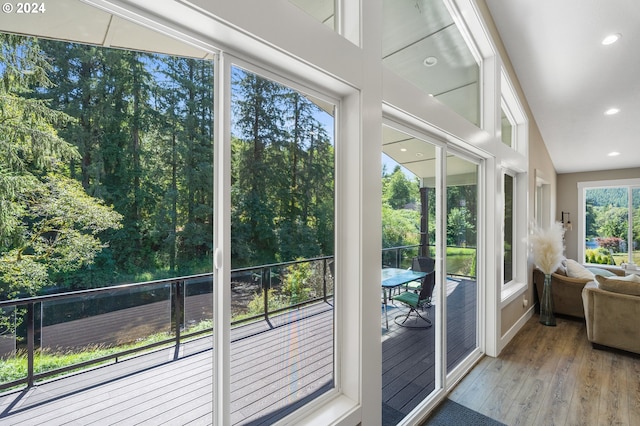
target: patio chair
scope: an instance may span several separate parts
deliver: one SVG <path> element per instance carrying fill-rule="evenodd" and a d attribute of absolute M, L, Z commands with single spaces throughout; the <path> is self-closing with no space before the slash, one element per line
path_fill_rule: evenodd
<path fill-rule="evenodd" d="M 422 256 L 417 256 L 412 259 L 412 264 L 411 268 L 413 271 L 417 271 L 429 273 L 433 272 L 435 268 L 435 261 L 433 258 Z M 422 283 L 423 279 L 418 281 L 414 281 L 407 284 L 407 290 L 412 289 L 416 294 L 422 287 Z M 433 279 L 435 279 L 435 275 L 432 275 Z"/>
<path fill-rule="evenodd" d="M 422 315 L 420 311 L 431 306 L 431 301 L 435 284 L 435 271 L 433 270 L 422 279 L 419 292 L 408 290 L 392 298 L 392 300 L 402 303 L 410 309 L 406 314 L 397 315 L 394 320 L 398 325 L 409 328 L 426 328 L 431 327 L 432 322 L 429 318 Z M 414 319 L 408 324 L 407 322 L 411 317 Z"/>

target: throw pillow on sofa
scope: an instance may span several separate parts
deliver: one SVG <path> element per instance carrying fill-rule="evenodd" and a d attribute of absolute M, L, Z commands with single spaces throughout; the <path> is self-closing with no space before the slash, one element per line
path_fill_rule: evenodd
<path fill-rule="evenodd" d="M 573 278 L 579 278 L 584 279 L 591 280 L 595 279 L 595 275 L 590 271 L 582 265 L 574 260 L 570 259 L 566 259 L 567 276 Z"/>
<path fill-rule="evenodd" d="M 587 267 L 587 269 L 593 273 L 595 275 L 600 275 L 606 277 L 616 277 L 619 276 L 609 270 L 604 269 L 595 267 Z"/>
<path fill-rule="evenodd" d="M 601 289 L 613 292 L 626 294 L 640 296 L 640 276 L 633 274 L 623 277 L 604 277 L 599 275 L 595 276 Z"/>

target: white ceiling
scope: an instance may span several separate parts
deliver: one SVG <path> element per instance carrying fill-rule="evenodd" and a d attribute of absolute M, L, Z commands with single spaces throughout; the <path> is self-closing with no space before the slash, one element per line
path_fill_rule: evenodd
<path fill-rule="evenodd" d="M 486 0 L 557 172 L 564 173 L 640 167 L 640 0 Z M 623 36 L 617 43 L 607 46 L 601 44 L 602 38 L 611 33 L 619 33 Z M 603 112 L 612 107 L 620 108 L 620 113 L 606 117 Z M 618 156 L 608 157 L 612 151 L 620 152 Z"/>

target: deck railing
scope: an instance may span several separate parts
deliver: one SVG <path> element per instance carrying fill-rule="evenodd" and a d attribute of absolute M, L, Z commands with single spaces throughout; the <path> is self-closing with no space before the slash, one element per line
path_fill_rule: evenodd
<path fill-rule="evenodd" d="M 35 381 L 85 367 L 114 360 L 162 346 L 175 346 L 177 358 L 181 342 L 212 332 L 210 327 L 197 327 L 201 323 L 213 320 L 213 273 L 196 275 L 26 298 L 0 302 L 0 360 L 13 356 L 27 356 L 27 368 L 24 378 L 0 383 L 0 390 L 27 384 L 30 388 Z M 317 302 L 330 302 L 334 292 L 332 255 L 315 258 L 235 269 L 231 271 L 232 326 L 263 319 L 268 323 L 271 316 Z M 91 359 L 75 362 L 70 365 L 35 372 L 35 357 L 42 354 L 78 352 L 88 347 L 111 350 Z M 417 255 L 419 245 L 384 249 L 382 254 L 383 266 L 408 267 L 413 256 Z M 147 342 L 149 335 L 159 336 L 149 343 L 130 344 L 132 342 Z"/>
<path fill-rule="evenodd" d="M 447 275 L 474 278 L 476 277 L 476 247 L 447 246 L 446 269 Z M 413 257 L 418 255 L 420 251 L 420 245 L 409 245 L 405 246 L 400 246 L 382 249 L 382 267 L 409 268 Z M 430 255 L 435 257 L 435 246 L 429 246 Z"/>
<path fill-rule="evenodd" d="M 181 342 L 211 332 L 211 327 L 196 327 L 204 321 L 213 321 L 213 273 L 204 274 L 18 299 L 0 302 L 0 360 L 16 356 L 27 356 L 26 376 L 0 384 L 0 390 L 25 384 L 30 387 L 38 380 L 112 360 L 116 362 L 124 357 L 158 347 L 175 345 L 177 358 Z M 270 316 L 319 301 L 328 301 L 333 294 L 332 256 L 243 268 L 233 270 L 231 287 L 233 294 L 232 325 L 263 319 L 269 323 Z M 282 303 L 274 308 L 270 302 L 275 290 L 281 290 L 291 279 L 288 274 L 307 265 L 306 281 L 311 281 L 310 287 L 304 293 L 308 297 L 295 299 L 293 303 Z M 43 371 L 36 371 L 35 359 L 39 355 L 80 352 L 90 347 L 98 355 L 90 359 Z M 253 307 L 258 313 L 252 315 L 249 304 L 257 299 L 262 309 Z M 157 338 L 149 343 L 136 344 L 131 342 L 146 342 L 152 334 Z M 106 348 L 108 353 L 100 355 Z"/>

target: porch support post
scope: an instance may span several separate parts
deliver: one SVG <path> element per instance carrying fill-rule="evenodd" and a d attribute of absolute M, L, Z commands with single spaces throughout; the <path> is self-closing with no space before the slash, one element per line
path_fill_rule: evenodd
<path fill-rule="evenodd" d="M 420 256 L 430 257 L 429 248 L 428 223 L 428 194 L 429 188 L 425 187 L 420 187 L 420 203 L 421 207 L 420 218 L 420 249 L 419 247 Z"/>

